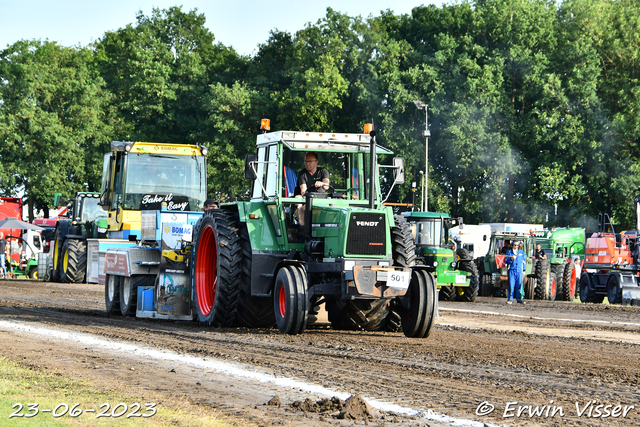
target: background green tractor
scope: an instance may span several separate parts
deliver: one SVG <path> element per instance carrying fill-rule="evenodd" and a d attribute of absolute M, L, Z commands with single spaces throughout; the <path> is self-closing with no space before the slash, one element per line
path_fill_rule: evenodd
<path fill-rule="evenodd" d="M 456 245 L 449 239 L 449 228 L 462 223 L 461 219 L 452 219 L 447 213 L 425 212 L 405 212 L 403 214 L 410 226 L 416 245 L 416 263 L 427 266 L 429 271 L 434 275 L 439 289 L 439 297 L 443 300 L 455 300 L 473 302 L 478 295 L 480 280 L 477 268 L 467 249 L 461 248 L 456 249 Z"/>
<path fill-rule="evenodd" d="M 52 277 L 53 281 L 72 283 L 81 283 L 85 281 L 87 265 L 87 254 L 86 239 L 106 237 L 107 229 L 107 212 L 98 204 L 100 200 L 100 193 L 88 192 L 78 192 L 71 201 L 64 199 L 59 192 L 55 194 L 54 206 L 70 203 L 68 219 L 59 219 L 56 228 L 53 251 L 53 268 Z"/>
<path fill-rule="evenodd" d="M 536 242 L 536 237 L 530 232 L 497 232 L 492 234 L 489 252 L 482 259 L 483 278 L 481 288 L 481 295 L 492 295 L 498 297 L 506 297 L 509 285 L 508 280 L 508 266 L 503 262 L 506 251 L 505 245 L 515 240 L 521 243 L 521 248 L 525 254 L 525 274 L 521 291 L 525 299 L 555 300 L 557 292 L 557 282 L 555 272 L 551 270 L 549 260 L 537 260 L 533 259 Z"/>
<path fill-rule="evenodd" d="M 574 256 L 579 256 L 581 260 L 585 257 L 585 228 L 572 227 L 574 228 L 562 228 L 545 231 L 541 233 L 536 233 L 536 243 L 540 244 L 545 253 L 550 266 L 551 272 L 555 273 L 557 280 L 557 292 L 556 299 L 566 301 L 572 301 L 576 296 L 577 283 L 578 281 L 573 261 Z"/>

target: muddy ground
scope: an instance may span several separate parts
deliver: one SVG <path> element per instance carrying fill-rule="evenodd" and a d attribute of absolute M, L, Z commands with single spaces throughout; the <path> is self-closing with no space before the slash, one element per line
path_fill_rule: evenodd
<path fill-rule="evenodd" d="M 501 425 L 640 425 L 640 307 L 531 301 L 527 305 L 506 306 L 503 299 L 481 298 L 475 303 L 440 303 L 440 318 L 430 337 L 424 340 L 408 339 L 401 333 L 335 331 L 321 325 L 298 336 L 282 336 L 277 330 L 233 328 L 227 329 L 203 328 L 194 323 L 105 316 L 103 286 L 59 284 L 21 280 L 0 280 L 0 355 L 28 366 L 91 382 L 96 388 L 120 390 L 136 398 L 186 410 L 204 411 L 241 425 L 434 425 L 444 425 L 433 418 L 448 415 L 448 425 L 464 425 L 473 422 Z M 218 364 L 225 361 L 240 369 L 280 381 L 262 381 L 245 374 L 243 378 L 193 361 Z M 191 361 L 158 359 L 144 352 L 122 350 L 126 344 L 180 355 Z M 359 397 L 396 405 L 390 413 L 364 407 Z M 315 385 L 334 390 L 340 398 L 331 400 L 310 388 Z M 82 333 L 81 338 L 55 335 L 51 330 Z M 298 380 L 297 385 L 286 385 L 287 378 Z M 410 409 L 418 414 L 400 412 Z M 355 396 L 345 405 L 347 396 Z M 97 345 L 90 337 L 101 340 Z"/>

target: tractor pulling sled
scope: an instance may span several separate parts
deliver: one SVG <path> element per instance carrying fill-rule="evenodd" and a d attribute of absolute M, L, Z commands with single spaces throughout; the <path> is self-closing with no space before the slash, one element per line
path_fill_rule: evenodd
<path fill-rule="evenodd" d="M 404 181 L 403 160 L 395 157 L 393 166 L 378 166 L 378 155 L 392 155 L 390 151 L 376 144 L 374 131 L 356 134 L 279 131 L 257 135 L 257 152 L 246 156 L 244 177 L 253 181 L 249 201 L 222 204 L 220 208 L 200 213 L 206 194 L 206 148 L 185 145 L 127 143 L 112 143 L 112 153 L 105 156 L 101 204 L 108 212 L 108 239 L 97 239 L 99 282 L 104 283 L 107 313 L 166 319 L 195 320 L 206 326 L 277 327 L 282 334 L 302 334 L 324 303 L 332 328 L 401 331 L 408 337 L 424 338 L 429 335 L 437 315 L 437 290 L 435 280 L 427 268 L 415 265 L 415 246 L 406 220 L 383 205 L 380 190 L 379 168 L 386 167 L 393 171 L 394 185 Z M 320 164 L 332 172 L 329 192 L 307 193 L 304 198 L 295 197 L 296 173 L 308 152 L 318 153 Z M 174 190 L 163 186 L 159 174 L 153 187 L 137 191 L 132 171 L 157 158 L 164 159 L 163 175 L 173 181 Z M 189 165 L 178 159 L 194 159 Z"/>

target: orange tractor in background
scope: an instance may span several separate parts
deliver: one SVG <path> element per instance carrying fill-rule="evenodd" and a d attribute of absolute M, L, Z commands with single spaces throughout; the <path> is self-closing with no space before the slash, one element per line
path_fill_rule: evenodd
<path fill-rule="evenodd" d="M 600 215 L 600 231 L 587 238 L 584 271 L 580 279 L 580 298 L 581 302 L 601 303 L 606 295 L 610 304 L 636 305 L 640 307 L 640 260 L 639 223 L 636 230 L 624 231 L 616 234 L 608 214 Z M 640 199 L 636 199 L 636 206 L 640 215 Z"/>

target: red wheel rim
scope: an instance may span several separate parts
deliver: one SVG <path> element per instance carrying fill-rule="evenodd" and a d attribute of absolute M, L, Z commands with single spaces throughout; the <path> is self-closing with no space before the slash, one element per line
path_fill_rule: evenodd
<path fill-rule="evenodd" d="M 554 279 L 551 284 L 551 296 L 556 295 L 556 280 Z"/>
<path fill-rule="evenodd" d="M 576 286 L 576 279 L 577 277 L 575 267 L 572 271 L 571 277 L 570 280 L 570 296 L 575 296 Z"/>
<path fill-rule="evenodd" d="M 286 313 L 286 293 L 283 286 L 279 290 L 278 297 L 279 313 L 282 318 L 284 318 Z"/>
<path fill-rule="evenodd" d="M 195 274 L 196 288 L 198 307 L 202 315 L 207 316 L 211 311 L 215 300 L 217 283 L 217 243 L 215 234 L 212 225 L 207 225 L 202 231 L 198 245 L 198 251 L 196 263 Z"/>

